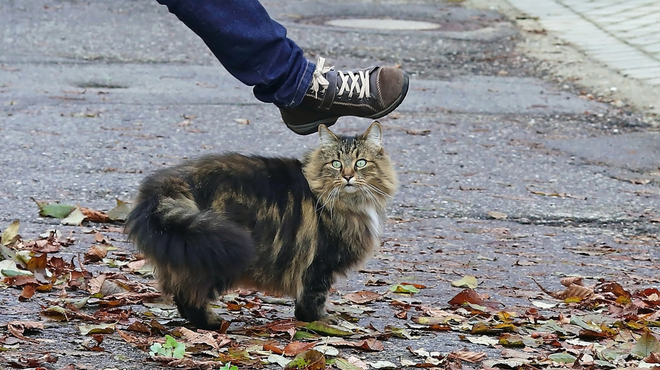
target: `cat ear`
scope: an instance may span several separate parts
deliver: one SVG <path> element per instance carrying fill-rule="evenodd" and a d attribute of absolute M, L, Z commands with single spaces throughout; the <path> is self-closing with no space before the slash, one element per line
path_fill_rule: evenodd
<path fill-rule="evenodd" d="M 382 127 L 378 121 L 374 121 L 362 136 L 363 139 L 368 143 L 375 146 L 380 147 L 382 146 Z"/>
<path fill-rule="evenodd" d="M 335 145 L 338 140 L 337 136 L 328 129 L 325 125 L 321 124 L 318 128 L 318 131 L 321 143 L 322 146 L 333 145 Z"/>

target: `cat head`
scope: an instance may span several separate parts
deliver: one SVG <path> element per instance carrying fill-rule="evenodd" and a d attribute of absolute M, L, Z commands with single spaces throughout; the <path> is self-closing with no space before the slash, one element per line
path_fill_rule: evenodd
<path fill-rule="evenodd" d="M 372 203 L 383 206 L 393 197 L 398 184 L 396 174 L 390 159 L 382 145 L 382 126 L 377 122 L 373 122 L 362 135 L 352 136 L 340 136 L 335 134 L 323 125 L 319 126 L 320 146 L 308 154 L 305 161 L 304 170 L 305 175 L 312 190 L 322 202 L 347 201 L 353 203 Z"/>

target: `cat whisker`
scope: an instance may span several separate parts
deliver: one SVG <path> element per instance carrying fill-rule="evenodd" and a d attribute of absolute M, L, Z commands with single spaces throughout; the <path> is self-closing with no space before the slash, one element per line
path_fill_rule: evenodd
<path fill-rule="evenodd" d="M 366 183 L 363 184 L 371 190 L 376 192 L 377 193 L 390 199 L 391 199 L 395 198 L 391 195 L 386 193 L 385 192 L 374 185 Z"/>
<path fill-rule="evenodd" d="M 339 196 L 340 188 L 338 187 L 334 187 L 336 188 L 333 188 L 329 196 L 330 203 L 329 206 L 330 216 L 332 217 L 334 203 L 337 201 L 338 194 Z"/>
<path fill-rule="evenodd" d="M 360 186 L 359 188 L 365 195 L 370 200 L 375 203 L 379 203 L 375 196 L 370 189 L 365 186 Z"/>
<path fill-rule="evenodd" d="M 319 210 L 325 209 L 327 205 L 329 210 L 331 215 L 332 218 L 332 213 L 334 202 L 336 201 L 336 197 L 339 191 L 339 189 L 335 187 L 333 187 L 330 191 L 330 193 L 326 196 L 325 201 Z"/>
<path fill-rule="evenodd" d="M 324 196 L 330 189 L 326 190 L 318 196 L 315 206 L 315 207 L 318 211 L 322 211 L 325 206 L 325 203 L 319 207 L 320 202 L 322 201 Z"/>

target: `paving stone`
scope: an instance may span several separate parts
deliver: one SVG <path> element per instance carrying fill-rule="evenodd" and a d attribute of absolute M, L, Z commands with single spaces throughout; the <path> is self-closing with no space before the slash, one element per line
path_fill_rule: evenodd
<path fill-rule="evenodd" d="M 609 31 L 616 31 L 615 33 L 618 37 L 625 39 L 630 39 L 640 37 L 655 36 L 658 41 L 657 35 L 660 30 L 658 27 L 652 27 L 644 26 L 623 31 L 617 31 L 613 28 L 615 26 L 604 27 Z"/>
<path fill-rule="evenodd" d="M 655 54 L 660 53 L 660 43 L 655 43 L 657 44 L 648 45 L 643 47 L 642 49 L 653 54 Z"/>
<path fill-rule="evenodd" d="M 652 58 L 647 58 L 643 60 L 636 60 L 630 63 L 626 68 L 621 71 L 625 74 L 626 74 L 631 71 L 639 69 L 657 68 L 660 64 L 655 60 Z"/>
<path fill-rule="evenodd" d="M 660 78 L 660 66 L 657 66 L 659 67 L 632 70 L 628 73 L 630 77 L 641 79 L 649 79 Z"/>
<path fill-rule="evenodd" d="M 511 4 L 521 10 L 539 18 L 539 22 L 547 29 L 585 52 L 592 57 L 628 76 L 639 79 L 646 84 L 653 85 L 660 84 L 655 77 L 660 69 L 660 2 L 653 0 L 546 0 L 538 2 L 531 2 L 527 0 L 508 0 Z"/>

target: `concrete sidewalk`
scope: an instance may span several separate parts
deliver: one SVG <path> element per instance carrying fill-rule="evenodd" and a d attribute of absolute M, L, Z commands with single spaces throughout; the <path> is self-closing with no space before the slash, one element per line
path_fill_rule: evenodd
<path fill-rule="evenodd" d="M 621 72 L 625 76 L 630 76 L 651 85 L 660 85 L 660 2 L 649 0 L 548 0 L 540 2 L 530 2 L 526 0 L 508 0 L 512 5 L 534 17 L 539 17 L 539 22 L 548 30 L 576 46 L 590 56 Z"/>
<path fill-rule="evenodd" d="M 602 72 L 598 75 L 593 67 L 583 67 L 573 73 L 568 73 L 566 77 L 583 80 L 579 83 L 586 85 L 602 85 L 602 91 L 609 89 L 620 94 L 622 99 L 644 111 L 658 113 L 660 86 L 660 2 L 648 0 L 548 0 L 531 2 L 527 0 L 505 0 L 520 13 L 508 15 L 524 25 L 532 23 L 540 27 L 530 31 L 541 33 L 547 32 L 574 47 L 591 61 L 605 67 L 621 77 L 616 84 L 617 77 L 604 77 Z M 575 60 L 565 55 L 556 59 L 567 64 L 575 63 Z M 550 49 L 558 49 L 559 45 L 548 45 Z M 610 83 L 611 87 L 606 87 L 605 83 Z M 549 53 L 558 51 L 549 49 Z"/>

